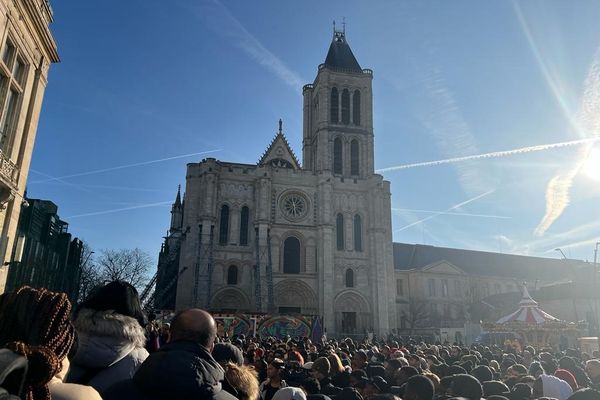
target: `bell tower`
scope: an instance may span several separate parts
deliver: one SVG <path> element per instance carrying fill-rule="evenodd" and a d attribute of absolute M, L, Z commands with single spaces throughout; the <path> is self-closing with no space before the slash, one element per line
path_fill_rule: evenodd
<path fill-rule="evenodd" d="M 336 30 L 334 25 L 333 37 L 324 63 L 320 65 L 314 82 L 303 87 L 304 106 L 303 153 L 303 168 L 318 173 L 327 171 L 336 176 L 356 179 L 367 178 L 374 173 L 373 148 L 372 99 L 372 70 L 361 68 L 346 40 L 345 30 Z"/>

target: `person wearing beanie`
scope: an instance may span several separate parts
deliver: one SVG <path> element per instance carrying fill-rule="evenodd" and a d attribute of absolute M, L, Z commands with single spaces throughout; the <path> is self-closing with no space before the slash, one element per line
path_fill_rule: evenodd
<path fill-rule="evenodd" d="M 495 395 L 503 396 L 507 397 L 510 393 L 510 388 L 504 383 L 500 381 L 493 380 L 489 380 L 482 383 L 483 392 L 485 398 Z"/>
<path fill-rule="evenodd" d="M 403 400 L 432 400 L 434 393 L 434 386 L 431 380 L 425 376 L 421 375 L 415 375 L 408 379 L 405 386 Z"/>
<path fill-rule="evenodd" d="M 335 395 L 341 391 L 341 388 L 334 386 L 331 381 L 330 376 L 331 365 L 327 357 L 321 357 L 314 361 L 312 366 L 311 375 L 319 381 L 321 388 L 321 394 L 329 396 Z"/>
<path fill-rule="evenodd" d="M 600 391 L 600 359 L 593 359 L 587 361 L 585 365 L 585 369 L 591 381 L 590 386 L 592 388 Z"/>
<path fill-rule="evenodd" d="M 480 383 L 493 380 L 493 374 L 490 368 L 486 366 L 482 365 L 478 365 L 478 366 L 472 369 L 471 371 L 471 375 L 472 375 L 477 379 L 478 379 Z"/>
<path fill-rule="evenodd" d="M 483 394 L 483 390 L 481 385 L 479 381 L 474 377 L 470 375 L 466 374 L 459 374 L 453 376 L 451 382 L 449 390 L 449 394 L 453 397 L 463 397 L 470 400 L 478 400 L 482 398 Z"/>
<path fill-rule="evenodd" d="M 306 400 L 306 396 L 304 392 L 300 388 L 292 387 L 286 387 L 278 390 L 273 396 L 273 400 Z"/>
<path fill-rule="evenodd" d="M 572 393 L 572 388 L 567 382 L 553 375 L 543 374 L 534 382 L 533 389 L 533 398 L 546 397 L 551 397 L 560 400 L 566 400 Z"/>
<path fill-rule="evenodd" d="M 578 385 L 576 380 L 573 374 L 567 370 L 558 368 L 553 375 L 567 382 L 571 387 L 573 391 L 574 392 L 578 390 Z"/>
<path fill-rule="evenodd" d="M 213 358 L 219 363 L 223 366 L 230 362 L 241 366 L 244 362 L 243 352 L 236 346 L 230 343 L 218 343 L 214 345 L 212 353 Z"/>

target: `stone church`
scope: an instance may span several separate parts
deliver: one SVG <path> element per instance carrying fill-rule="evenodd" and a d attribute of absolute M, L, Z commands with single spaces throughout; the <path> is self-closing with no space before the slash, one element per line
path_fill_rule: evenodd
<path fill-rule="evenodd" d="M 245 164 L 208 158 L 187 166 L 185 193 L 182 200 L 179 191 L 172 209 L 171 227 L 159 256 L 156 295 L 157 305 L 168 308 L 202 307 L 214 312 L 241 312 L 298 313 L 322 316 L 325 329 L 330 333 L 386 332 L 396 326 L 396 307 L 395 286 L 391 229 L 390 184 L 374 171 L 374 146 L 372 100 L 372 70 L 362 68 L 353 54 L 343 31 L 335 31 L 324 63 L 319 64 L 314 82 L 303 87 L 303 126 L 302 163 L 297 159 L 285 137 L 280 120 L 278 132 L 257 164 Z"/>

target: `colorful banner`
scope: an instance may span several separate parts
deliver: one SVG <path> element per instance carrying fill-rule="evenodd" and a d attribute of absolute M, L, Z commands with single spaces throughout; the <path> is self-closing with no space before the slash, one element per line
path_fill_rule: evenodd
<path fill-rule="evenodd" d="M 267 314 L 261 315 L 239 314 L 213 314 L 214 318 L 217 324 L 218 335 L 231 337 L 235 335 L 241 335 L 267 337 L 271 336 L 281 338 L 288 336 L 293 337 L 308 337 L 314 340 L 320 340 L 323 333 L 321 319 L 317 316 L 291 315 L 271 315 Z"/>

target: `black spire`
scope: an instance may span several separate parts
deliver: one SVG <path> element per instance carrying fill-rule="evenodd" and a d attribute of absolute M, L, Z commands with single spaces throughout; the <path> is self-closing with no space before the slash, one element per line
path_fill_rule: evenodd
<path fill-rule="evenodd" d="M 334 30 L 333 37 L 324 65 L 336 69 L 341 69 L 362 72 L 362 69 L 353 54 L 346 40 L 345 33 L 345 21 L 344 24 L 344 28 L 341 32 L 335 29 L 335 21 L 334 24 Z"/>
<path fill-rule="evenodd" d="M 182 186 L 178 185 L 178 189 L 176 198 L 174 206 L 178 207 L 182 206 L 181 205 L 180 187 Z"/>

